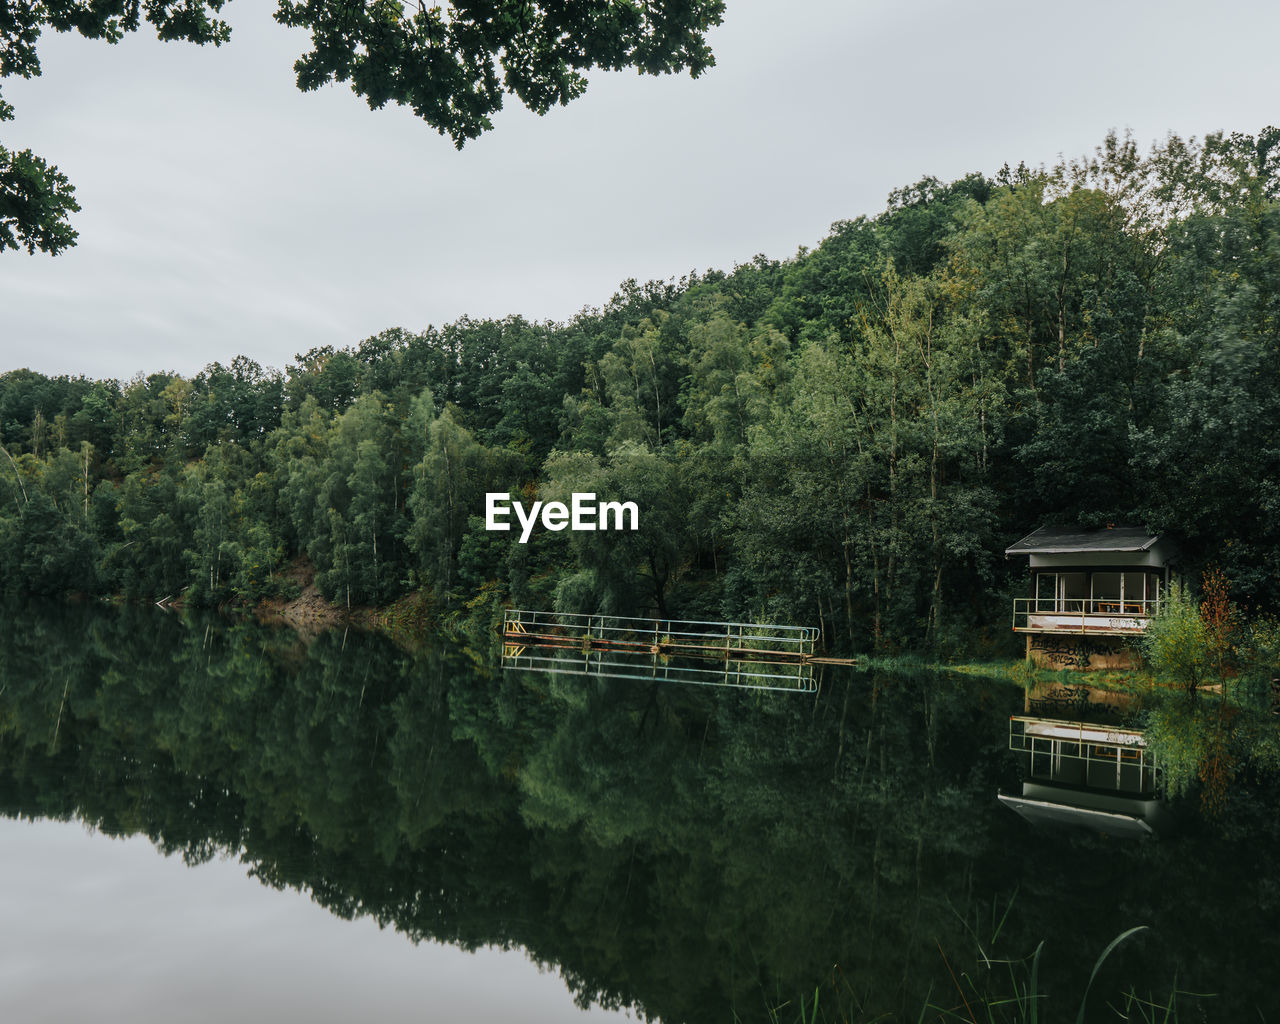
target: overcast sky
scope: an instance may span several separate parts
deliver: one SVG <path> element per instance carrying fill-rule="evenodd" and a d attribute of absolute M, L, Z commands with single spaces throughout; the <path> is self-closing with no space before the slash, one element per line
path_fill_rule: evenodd
<path fill-rule="evenodd" d="M 597 73 L 584 97 L 539 119 L 512 99 L 493 130 L 461 151 L 401 108 L 373 112 L 343 86 L 299 94 L 291 67 L 308 38 L 275 25 L 269 3 L 240 0 L 228 5 L 233 41 L 219 49 L 160 43 L 144 31 L 117 46 L 49 34 L 42 41 L 43 78 L 3 83 L 18 118 L 0 129 L 9 149 L 30 147 L 65 171 L 78 189 L 80 244 L 59 257 L 0 255 L 0 371 L 27 366 L 42 372 L 123 378 L 166 369 L 188 374 L 241 353 L 280 369 L 313 345 L 350 345 L 389 326 L 418 330 L 466 315 L 561 320 L 607 301 L 621 280 L 675 277 L 694 269 L 728 268 L 759 253 L 782 260 L 823 239 L 833 221 L 881 211 L 888 191 L 930 174 L 946 180 L 1024 160 L 1032 166 L 1091 152 L 1109 129 L 1132 130 L 1144 149 L 1172 131 L 1185 136 L 1221 129 L 1254 133 L 1278 119 L 1280 4 L 1116 0 L 1077 3 L 728 0 L 725 23 L 710 36 L 718 65 L 700 79 Z"/>

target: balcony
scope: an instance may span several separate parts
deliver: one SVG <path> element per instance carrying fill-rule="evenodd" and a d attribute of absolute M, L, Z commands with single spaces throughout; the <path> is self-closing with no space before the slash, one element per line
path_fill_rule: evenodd
<path fill-rule="evenodd" d="M 1131 635 L 1143 633 L 1150 619 L 1158 612 L 1159 598 L 1147 600 L 1033 598 L 1015 598 L 1013 613 L 1013 628 L 1014 632 L 1101 635 Z"/>

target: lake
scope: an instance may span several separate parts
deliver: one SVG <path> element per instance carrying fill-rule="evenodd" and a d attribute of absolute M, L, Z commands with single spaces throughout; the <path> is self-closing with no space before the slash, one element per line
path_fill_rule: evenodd
<path fill-rule="evenodd" d="M 0 649 L 0 1008 L 9 1020 L 503 1020 L 831 1021 L 984 1019 L 1027 1020 L 1032 991 L 1042 1020 L 1074 1019 L 1087 992 L 1086 1020 L 1117 1019 L 1109 1005 L 1142 1020 L 1136 999 L 1175 1004 L 1182 1020 L 1274 1019 L 1280 1008 L 1271 974 L 1280 952 L 1280 803 L 1272 780 L 1245 778 L 1216 819 L 1187 808 L 1177 835 L 1140 842 L 1029 826 L 995 799 L 1019 786 L 1019 764 L 1008 748 L 1010 715 L 1022 709 L 1022 692 L 1006 682 L 940 672 L 825 669 L 816 695 L 502 672 L 492 652 L 442 640 L 409 654 L 380 637 L 341 631 L 313 639 L 243 621 L 138 608 L 33 605 L 5 610 Z M 1095 962 L 1116 936 L 1142 926 L 1109 955 L 1089 985 Z"/>

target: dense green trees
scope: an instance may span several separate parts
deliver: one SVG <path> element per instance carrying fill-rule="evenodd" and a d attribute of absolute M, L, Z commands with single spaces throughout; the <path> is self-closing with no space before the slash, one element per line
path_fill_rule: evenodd
<path fill-rule="evenodd" d="M 312 349 L 281 375 L 242 357 L 187 379 L 163 373 L 122 383 L 46 377 L 19 370 L 0 376 L 0 557 L 9 589 L 119 591 L 221 603 L 263 597 L 289 561 L 307 556 L 325 595 L 342 605 L 385 602 L 415 587 L 479 621 L 503 603 L 714 618 L 748 616 L 821 624 L 829 644 L 855 649 L 977 645 L 1003 633 L 1010 570 L 998 554 L 1039 522 L 1136 522 L 1173 535 L 1187 575 L 1215 562 L 1249 607 L 1279 608 L 1280 400 L 1271 384 L 1280 372 L 1280 131 L 1252 137 L 1211 135 L 1198 144 L 1171 137 L 1144 156 L 1130 140 L 1109 137 L 1091 160 L 943 183 L 928 178 L 894 193 L 882 216 L 837 223 L 822 244 L 783 264 L 759 257 L 732 270 L 643 285 L 628 281 L 608 305 L 564 324 L 463 320 L 419 333 L 391 329 L 344 350 Z M 542 501 L 584 490 L 641 504 L 639 533 L 535 534 L 527 545 L 483 530 L 483 494 L 491 489 Z M 56 558 L 43 553 L 58 530 L 71 540 Z"/>

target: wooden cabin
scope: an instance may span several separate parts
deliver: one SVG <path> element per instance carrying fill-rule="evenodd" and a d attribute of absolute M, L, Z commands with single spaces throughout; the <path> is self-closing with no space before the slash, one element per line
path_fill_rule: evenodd
<path fill-rule="evenodd" d="M 1137 657 L 1123 639 L 1141 633 L 1158 610 L 1169 585 L 1173 550 L 1167 541 L 1139 527 L 1118 527 L 1088 530 L 1078 528 L 1049 526 L 1040 528 L 1006 549 L 1006 556 L 1029 556 L 1031 574 L 1029 595 L 1014 600 L 1013 630 L 1027 635 L 1027 657 L 1043 667 L 1081 669 L 1121 668 L 1133 665 Z"/>

